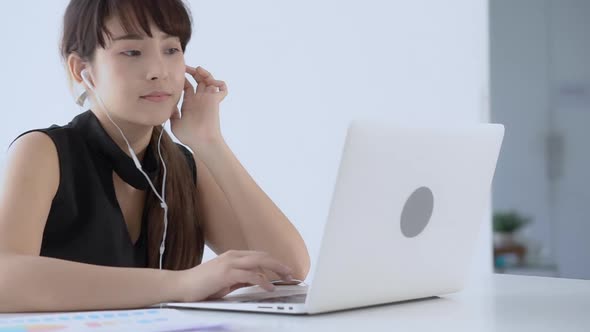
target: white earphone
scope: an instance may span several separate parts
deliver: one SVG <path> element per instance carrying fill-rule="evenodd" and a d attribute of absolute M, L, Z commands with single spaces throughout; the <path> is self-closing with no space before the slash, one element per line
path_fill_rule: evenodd
<path fill-rule="evenodd" d="M 165 248 L 165 242 L 167 233 L 168 219 L 168 207 L 165 201 L 165 189 L 166 185 L 167 169 L 160 150 L 161 140 L 163 134 L 165 130 L 163 126 L 158 141 L 158 152 L 163 168 L 163 173 L 161 195 L 156 190 L 148 175 L 144 171 L 138 158 L 135 152 L 121 129 L 113 120 L 99 95 L 96 92 L 93 85 L 90 81 L 88 70 L 84 68 L 81 72 L 82 79 L 94 94 L 104 110 L 109 119 L 118 130 L 127 145 L 128 149 L 136 167 L 145 177 L 154 193 L 160 201 L 160 205 L 164 210 L 164 230 L 159 252 L 159 268 L 162 269 L 162 261 Z M 86 91 L 78 98 L 77 102 L 81 107 L 87 95 Z"/>

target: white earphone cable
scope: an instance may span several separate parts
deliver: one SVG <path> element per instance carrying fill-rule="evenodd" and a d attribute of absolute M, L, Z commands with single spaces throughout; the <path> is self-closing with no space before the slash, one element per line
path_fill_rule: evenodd
<path fill-rule="evenodd" d="M 110 121 L 118 130 L 127 145 L 132 158 L 137 169 L 141 172 L 148 182 L 152 190 L 160 201 L 160 205 L 164 210 L 164 227 L 162 239 L 159 251 L 159 268 L 161 271 L 162 267 L 163 255 L 165 251 L 165 241 L 167 236 L 168 216 L 168 207 L 165 200 L 165 193 L 167 173 L 167 168 L 161 153 L 161 140 L 165 129 L 163 125 L 158 140 L 158 154 L 163 167 L 162 188 L 161 195 L 158 193 L 148 175 L 144 172 L 135 152 L 121 129 L 114 121 L 111 117 L 101 98 L 94 90 L 92 86 L 86 77 L 86 72 L 83 71 L 82 76 L 83 80 L 94 93 Z"/>

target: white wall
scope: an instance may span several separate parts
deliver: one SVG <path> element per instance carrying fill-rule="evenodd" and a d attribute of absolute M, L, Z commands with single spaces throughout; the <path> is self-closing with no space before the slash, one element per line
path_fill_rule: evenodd
<path fill-rule="evenodd" d="M 257 1 L 190 1 L 197 28 L 186 55 L 188 64 L 204 66 L 229 84 L 230 93 L 222 105 L 222 127 L 228 142 L 253 176 L 301 231 L 314 258 L 317 252 L 335 178 L 347 122 L 353 117 L 371 115 L 385 119 L 474 122 L 487 118 L 488 107 L 487 2 L 483 0 L 351 1 Z M 3 44 L 10 52 L 1 52 L 6 74 L 0 88 L 11 96 L 4 104 L 8 125 L 1 135 L 0 146 L 7 146 L 11 138 L 27 128 L 65 122 L 78 112 L 67 94 L 65 81 L 57 56 L 58 24 L 66 1 L 38 2 L 34 7 L 22 2 L 12 2 L 9 10 L 3 10 L 0 17 Z M 491 238 L 488 223 L 480 237 L 476 270 L 491 272 Z M 36 85 L 31 81 L 35 75 L 40 78 Z"/>

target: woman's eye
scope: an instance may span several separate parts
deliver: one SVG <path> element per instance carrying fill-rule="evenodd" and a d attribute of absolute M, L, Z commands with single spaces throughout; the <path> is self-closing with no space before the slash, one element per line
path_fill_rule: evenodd
<path fill-rule="evenodd" d="M 129 56 L 136 56 L 140 55 L 140 51 L 135 50 L 132 50 L 123 52 L 122 53 Z"/>
<path fill-rule="evenodd" d="M 168 53 L 173 54 L 174 54 L 181 51 L 177 48 L 170 48 L 167 50 L 171 52 Z"/>
<path fill-rule="evenodd" d="M 130 51 L 125 51 L 121 53 L 131 57 L 135 57 L 141 55 L 141 52 L 137 50 L 128 50 Z M 179 50 L 181 49 L 175 48 L 171 48 L 167 49 L 167 54 L 174 54 L 182 51 Z"/>

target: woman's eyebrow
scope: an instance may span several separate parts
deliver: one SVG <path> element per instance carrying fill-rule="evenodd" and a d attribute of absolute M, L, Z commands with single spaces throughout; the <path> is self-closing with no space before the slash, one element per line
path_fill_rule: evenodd
<path fill-rule="evenodd" d="M 118 41 L 121 40 L 144 40 L 144 36 L 136 34 L 128 34 L 112 38 L 112 42 Z M 164 33 L 165 34 L 161 34 L 161 39 L 165 39 L 176 38 L 176 36 L 169 35 Z"/>

